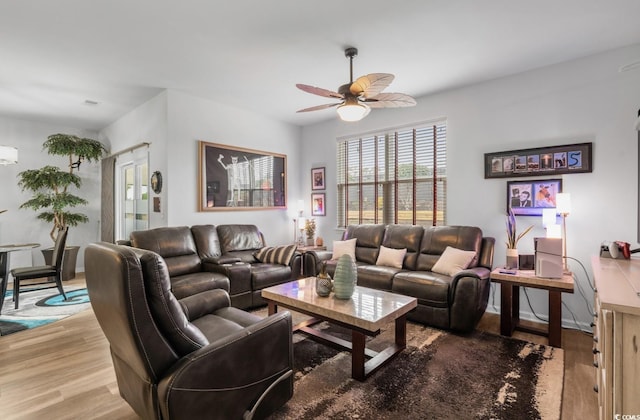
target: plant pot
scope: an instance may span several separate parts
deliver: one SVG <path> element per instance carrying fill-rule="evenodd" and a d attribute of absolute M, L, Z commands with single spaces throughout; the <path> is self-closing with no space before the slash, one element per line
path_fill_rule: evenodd
<path fill-rule="evenodd" d="M 309 246 L 314 246 L 314 239 L 312 236 L 311 238 L 307 238 L 306 241 L 306 245 Z"/>
<path fill-rule="evenodd" d="M 507 249 L 506 250 L 506 267 L 510 269 L 518 269 L 518 261 L 519 257 L 518 250 L 513 248 L 509 248 Z"/>
<path fill-rule="evenodd" d="M 62 266 L 62 281 L 69 280 L 75 278 L 76 272 L 76 267 L 77 257 L 80 247 L 78 246 L 66 246 L 64 252 Z M 52 261 L 53 248 L 41 249 L 41 251 L 45 260 L 45 264 L 50 265 Z"/>

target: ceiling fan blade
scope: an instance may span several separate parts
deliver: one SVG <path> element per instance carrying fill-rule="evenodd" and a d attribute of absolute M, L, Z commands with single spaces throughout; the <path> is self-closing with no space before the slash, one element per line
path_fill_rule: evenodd
<path fill-rule="evenodd" d="M 365 98 L 369 98 L 377 95 L 388 86 L 394 80 L 394 75 L 386 73 L 374 73 L 359 77 L 355 82 L 353 82 L 350 88 L 351 93 L 357 96 L 362 96 Z"/>
<path fill-rule="evenodd" d="M 408 95 L 400 93 L 382 93 L 373 97 L 364 99 L 363 102 L 368 106 L 372 108 L 386 108 L 405 107 L 412 106 L 416 105 L 416 100 L 412 97 Z"/>
<path fill-rule="evenodd" d="M 319 96 L 335 98 L 341 99 L 345 98 L 341 94 L 325 89 L 308 85 L 302 84 L 296 84 L 296 87 L 308 93 L 314 94 Z"/>
<path fill-rule="evenodd" d="M 342 102 L 338 103 L 330 104 L 325 104 L 307 108 L 296 111 L 299 113 L 302 112 L 307 112 L 320 110 L 330 108 L 342 104 Z"/>

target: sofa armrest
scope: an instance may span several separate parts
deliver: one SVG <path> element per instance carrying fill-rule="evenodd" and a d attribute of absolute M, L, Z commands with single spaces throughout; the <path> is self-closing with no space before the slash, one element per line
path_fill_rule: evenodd
<path fill-rule="evenodd" d="M 488 301 L 490 285 L 490 270 L 484 267 L 475 267 L 460 271 L 453 278 L 450 290 L 450 302 L 452 302 L 450 310 L 450 326 L 452 330 L 467 332 L 473 330 L 485 311 Z"/>
<path fill-rule="evenodd" d="M 188 296 L 178 301 L 180 304 L 189 321 L 200 318 L 205 315 L 212 313 L 219 309 L 231 306 L 229 295 L 225 290 L 220 289 L 208 290 L 194 295 Z"/>
<path fill-rule="evenodd" d="M 304 275 L 308 277 L 311 276 L 316 276 L 320 271 L 321 266 L 322 262 L 330 260 L 333 254 L 333 251 L 307 251 L 303 254 L 304 262 Z"/>
<path fill-rule="evenodd" d="M 227 418 L 241 418 L 246 411 L 251 411 L 256 404 L 260 403 L 273 408 L 283 404 L 290 398 L 293 392 L 293 375 L 288 375 L 284 381 L 280 379 L 293 370 L 292 324 L 290 313 L 285 311 L 268 317 L 255 324 L 215 341 L 204 347 L 181 359 L 161 381 L 158 386 L 158 400 L 163 418 L 199 418 L 204 412 Z"/>
<path fill-rule="evenodd" d="M 238 257 L 226 255 L 221 255 L 223 256 L 212 257 L 208 257 L 203 259 L 202 262 L 209 262 L 209 263 L 221 265 L 222 264 L 231 264 L 242 261 L 239 257 Z"/>

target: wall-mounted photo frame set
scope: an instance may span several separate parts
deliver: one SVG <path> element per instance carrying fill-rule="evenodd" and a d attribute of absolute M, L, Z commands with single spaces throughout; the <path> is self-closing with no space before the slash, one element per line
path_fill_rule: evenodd
<path fill-rule="evenodd" d="M 581 173 L 592 172 L 592 143 L 580 143 L 567 145 L 526 149 L 489 153 L 485 153 L 485 179 L 492 178 L 518 177 L 544 175 L 544 176 L 572 173 Z"/>
<path fill-rule="evenodd" d="M 544 179 L 542 180 L 512 181 L 507 181 L 507 211 L 512 208 L 514 215 L 520 215 L 541 216 L 544 208 L 556 208 L 556 195 L 562 192 L 562 179 Z"/>
<path fill-rule="evenodd" d="M 326 186 L 325 175 L 325 167 L 321 167 L 317 168 L 312 168 L 311 171 L 312 190 L 325 190 Z"/>
<path fill-rule="evenodd" d="M 311 212 L 312 216 L 326 216 L 326 205 L 325 201 L 326 197 L 325 193 L 312 193 L 311 198 L 311 207 L 312 205 Z"/>

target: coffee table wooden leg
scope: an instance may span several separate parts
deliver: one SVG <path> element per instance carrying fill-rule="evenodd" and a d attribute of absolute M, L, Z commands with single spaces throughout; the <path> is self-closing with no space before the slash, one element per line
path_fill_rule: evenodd
<path fill-rule="evenodd" d="M 277 304 L 274 303 L 276 302 L 270 301 L 268 303 L 268 315 L 272 315 L 276 313 L 277 313 Z"/>
<path fill-rule="evenodd" d="M 365 351 L 366 337 L 363 333 L 356 331 L 352 331 L 352 347 L 351 351 L 352 355 L 352 377 L 359 381 L 365 381 Z"/>
<path fill-rule="evenodd" d="M 395 324 L 395 342 L 398 348 L 402 349 L 406 348 L 406 314 L 396 319 Z"/>
<path fill-rule="evenodd" d="M 557 291 L 549 291 L 549 310 L 548 335 L 549 345 L 560 348 L 562 347 L 562 338 L 561 317 L 562 303 L 561 292 Z"/>

